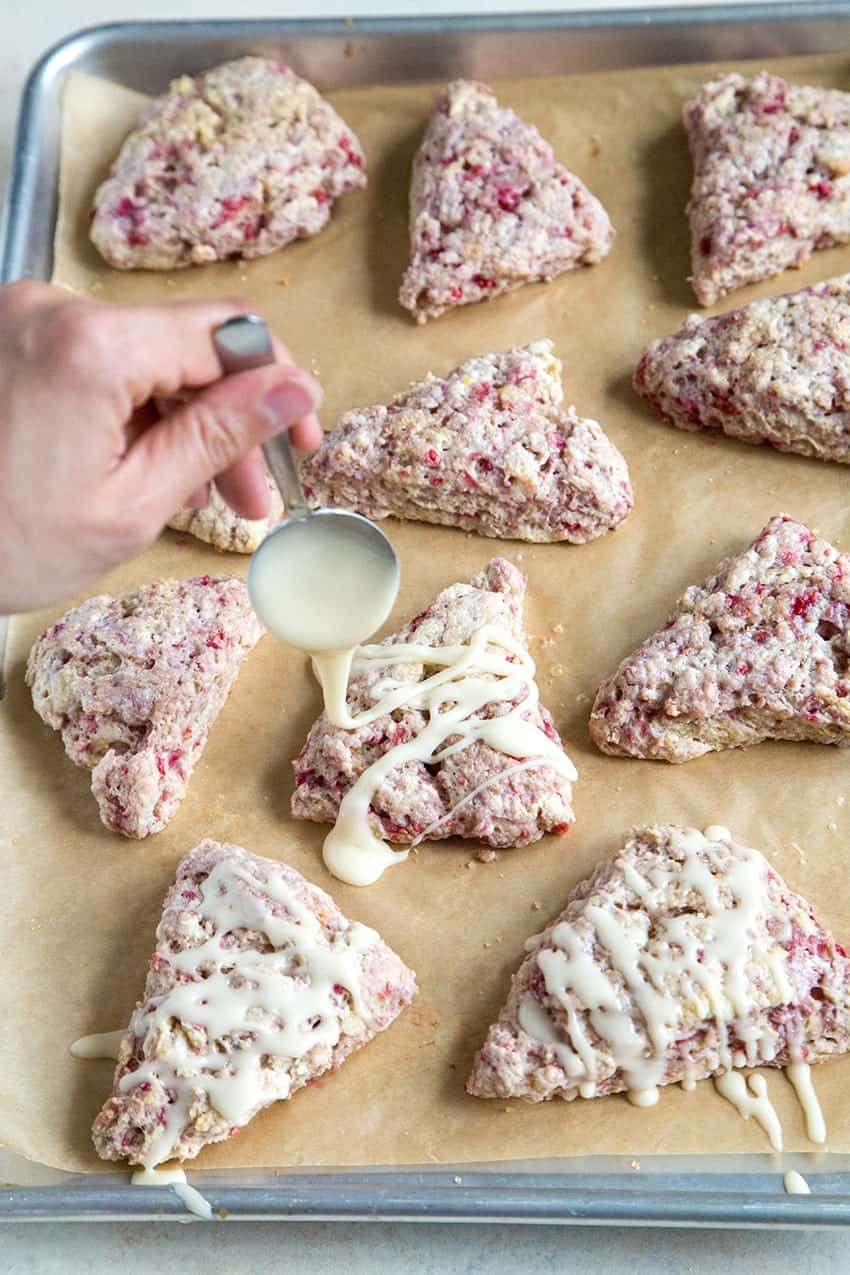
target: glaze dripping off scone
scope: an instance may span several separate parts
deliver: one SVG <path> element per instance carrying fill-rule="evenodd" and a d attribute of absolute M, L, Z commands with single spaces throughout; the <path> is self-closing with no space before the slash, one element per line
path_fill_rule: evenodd
<path fill-rule="evenodd" d="M 850 93 L 788 83 L 778 76 L 763 71 L 749 79 L 735 72 L 706 83 L 683 111 L 695 170 L 689 206 L 693 288 L 701 304 L 710 306 L 731 290 L 803 264 L 815 250 L 850 241 Z"/>
<path fill-rule="evenodd" d="M 640 359 L 633 378 L 636 391 L 673 425 L 685 430 L 716 429 L 751 444 L 767 443 L 781 451 L 850 464 L 850 274 L 793 293 L 760 300 L 712 319 L 691 315 L 680 332 L 652 343 Z"/>
<path fill-rule="evenodd" d="M 328 841 L 338 834 L 352 806 L 378 837 L 396 845 L 463 836 L 482 842 L 481 858 L 493 858 L 493 848 L 527 846 L 550 832 L 564 833 L 572 822 L 571 791 L 575 776 L 548 711 L 539 702 L 533 666 L 525 646 L 523 611 L 526 580 L 515 566 L 497 558 L 467 584 L 455 584 L 441 592 L 427 609 L 386 640 L 356 655 L 346 705 L 353 719 L 351 729 L 333 726 L 324 712 L 314 725 L 296 761 L 292 812 L 296 817 L 337 824 Z"/>
<path fill-rule="evenodd" d="M 70 611 L 38 638 L 29 655 L 26 676 L 37 714 L 61 734 L 67 755 L 76 765 L 92 770 L 92 791 L 104 825 L 129 837 L 141 838 L 160 831 L 169 822 L 183 798 L 209 732 L 230 691 L 244 659 L 263 633 L 241 579 L 206 576 L 190 580 L 159 580 L 120 597 L 97 595 Z"/>
<path fill-rule="evenodd" d="M 400 290 L 400 302 L 421 323 L 457 306 L 490 299 L 530 282 L 549 281 L 566 270 L 600 261 L 609 251 L 615 236 L 608 214 L 584 183 L 556 161 L 551 146 L 533 126 L 499 103 L 487 85 L 458 79 L 438 97 L 413 165 L 410 195 L 410 262 Z"/>
<path fill-rule="evenodd" d="M 340 1067 L 347 1057 L 389 1026 L 416 995 L 415 976 L 371 928 L 346 919 L 329 896 L 287 865 L 252 854 L 237 846 L 205 839 L 182 859 L 164 905 L 142 999 L 137 1004 L 120 1048 L 112 1093 L 94 1122 L 93 1141 L 100 1157 L 152 1167 L 172 1158 L 193 1159 L 205 1145 L 231 1138 L 263 1108 L 288 1098 L 305 1085 Z"/>
<path fill-rule="evenodd" d="M 631 512 L 633 495 L 626 461 L 596 421 L 579 417 L 573 407 L 564 408 L 560 361 L 553 354 L 551 341 L 544 340 L 505 352 L 471 358 L 443 378 L 431 375 L 400 393 L 389 404 L 350 410 L 302 467 L 302 479 L 310 503 L 346 507 L 374 519 L 389 516 L 456 527 L 494 538 L 585 543 L 617 527 Z"/>
<path fill-rule="evenodd" d="M 684 762 L 714 750 L 749 746 L 771 738 L 848 746 L 850 735 L 850 560 L 803 524 L 785 515 L 776 515 L 748 548 L 724 560 L 707 582 L 690 587 L 679 600 L 670 618 L 599 687 L 592 710 L 589 732 L 600 749 L 616 755 Z"/>
<path fill-rule="evenodd" d="M 296 239 L 315 235 L 327 225 L 335 199 L 366 184 L 363 151 L 350 129 L 315 88 L 284 65 L 264 58 L 246 57 L 173 82 L 168 93 L 153 102 L 139 126 L 126 138 L 107 178 L 95 194 L 90 235 L 95 246 L 109 264 L 120 269 L 168 270 L 234 258 L 252 258 L 272 253 Z"/>
<path fill-rule="evenodd" d="M 656 1100 L 655 1087 L 680 1082 L 685 1086 L 745 1067 L 807 1065 L 850 1050 L 850 963 L 844 950 L 817 919 L 810 904 L 792 891 L 759 851 L 737 843 L 724 827 L 708 827 L 703 834 L 692 828 L 653 826 L 636 829 L 621 848 L 574 890 L 563 913 L 528 944 L 529 954 L 513 979 L 508 999 L 474 1063 L 467 1087 L 470 1095 L 537 1102 L 556 1097 L 568 1100 L 626 1092 L 641 1106 Z"/>

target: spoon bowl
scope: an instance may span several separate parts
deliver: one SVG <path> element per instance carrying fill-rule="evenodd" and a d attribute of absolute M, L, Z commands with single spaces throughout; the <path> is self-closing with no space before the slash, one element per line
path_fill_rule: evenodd
<path fill-rule="evenodd" d="M 299 511 L 273 529 L 252 556 L 247 580 L 252 606 L 267 630 L 280 640 L 312 653 L 346 650 L 363 643 L 377 631 L 389 616 L 398 592 L 400 574 L 397 556 L 387 536 L 374 523 L 358 514 L 335 508 Z"/>
<path fill-rule="evenodd" d="M 297 465 L 288 435 L 285 431 L 266 442 L 264 452 L 268 468 L 279 489 L 289 516 L 269 533 L 253 555 L 248 574 L 248 590 L 255 611 L 267 630 L 284 642 L 311 652 L 348 651 L 368 639 L 387 619 L 399 590 L 399 563 L 388 537 L 372 522 L 359 514 L 336 508 L 309 509 L 302 490 Z M 274 348 L 265 322 L 258 315 L 239 314 L 220 325 L 214 332 L 214 343 L 225 375 L 274 363 Z"/>

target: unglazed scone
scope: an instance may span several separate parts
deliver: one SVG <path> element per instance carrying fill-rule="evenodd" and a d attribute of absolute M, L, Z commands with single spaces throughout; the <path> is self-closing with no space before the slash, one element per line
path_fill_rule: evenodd
<path fill-rule="evenodd" d="M 819 1062 L 850 1050 L 850 960 L 804 899 L 792 891 L 759 851 L 737 843 L 725 828 L 693 829 L 655 825 L 634 830 L 621 848 L 573 891 L 563 913 L 531 942 L 530 952 L 514 977 L 508 999 L 476 1059 L 466 1089 L 471 1095 L 533 1101 L 600 1097 L 628 1090 L 637 1101 L 653 1100 L 655 1086 L 682 1082 L 686 1085 L 742 1067 Z"/>
<path fill-rule="evenodd" d="M 190 580 L 161 580 L 119 597 L 100 594 L 70 611 L 37 639 L 29 655 L 26 676 L 37 714 L 61 734 L 67 755 L 76 765 L 92 770 L 92 788 L 104 825 L 129 837 L 142 838 L 164 829 L 184 797 L 192 772 L 244 659 L 263 633 L 251 607 L 245 583 L 235 578 L 206 576 Z"/>
<path fill-rule="evenodd" d="M 590 735 L 603 752 L 679 763 L 715 750 L 748 746 L 769 739 L 808 741 L 846 746 L 850 743 L 850 559 L 799 522 L 783 514 L 774 517 L 750 546 L 723 561 L 709 580 L 689 588 L 679 600 L 670 618 L 599 687 L 590 717 Z"/>
<path fill-rule="evenodd" d="M 215 67 L 195 77 L 185 76 L 173 81 L 168 93 L 154 101 L 138 126 L 124 142 L 107 179 L 95 193 L 90 238 L 105 260 L 115 268 L 168 270 L 232 258 L 252 258 L 274 252 L 294 240 L 315 235 L 327 224 L 335 198 L 365 185 L 364 156 L 356 137 L 316 89 L 286 66 L 267 59 L 247 57 Z"/>
<path fill-rule="evenodd" d="M 190 1160 L 206 1145 L 231 1138 L 261 1110 L 337 1067 L 396 1019 L 416 994 L 415 976 L 373 930 L 345 918 L 330 897 L 287 865 L 252 854 L 237 846 L 205 839 L 183 858 L 164 904 L 142 999 L 137 1003 L 121 1046 L 111 1095 L 93 1124 L 93 1141 L 100 1157 L 152 1167 L 169 1159 Z"/>
<path fill-rule="evenodd" d="M 606 210 L 584 184 L 556 160 L 551 147 L 537 129 L 503 106 L 485 84 L 461 80 L 451 83 L 438 97 L 413 165 L 410 195 L 410 262 L 400 290 L 400 302 L 421 323 L 454 307 L 494 297 L 530 282 L 549 281 L 564 271 L 601 260 L 609 251 L 615 235 Z"/>
<path fill-rule="evenodd" d="M 850 274 L 777 298 L 760 300 L 718 317 L 702 319 L 693 314 L 678 333 L 654 342 L 644 353 L 634 374 L 635 390 L 673 424 L 685 430 L 716 429 L 749 443 L 768 443 L 780 450 L 848 464 L 850 457 Z"/>
<path fill-rule="evenodd" d="M 543 542 L 560 541 L 587 542 L 620 525 L 632 508 L 633 496 L 626 462 L 596 421 L 580 418 L 573 407 L 564 408 L 560 361 L 553 354 L 550 340 L 469 360 L 442 379 L 430 375 L 383 405 L 348 411 L 301 468 L 305 491 L 312 504 L 338 505 L 378 519 L 388 516 L 453 526 L 491 537 Z"/>
<path fill-rule="evenodd" d="M 729 291 L 803 264 L 815 250 L 850 241 L 850 93 L 788 83 L 779 77 L 764 71 L 749 79 L 735 73 L 709 81 L 683 109 L 695 171 L 689 205 L 693 288 L 701 304 L 710 306 Z"/>
<path fill-rule="evenodd" d="M 238 515 L 220 495 L 214 482 L 210 485 L 210 502 L 199 509 L 180 509 L 169 521 L 168 526 L 175 530 L 185 532 L 221 551 L 250 554 L 254 552 L 270 529 L 280 520 L 283 514 L 283 504 L 278 488 L 272 479 L 267 475 L 270 505 L 270 512 L 267 518 L 256 520 L 245 519 Z"/>
<path fill-rule="evenodd" d="M 426 836 L 430 840 L 462 836 L 482 842 L 481 859 L 493 858 L 493 847 L 524 847 L 550 832 L 565 833 L 572 821 L 570 766 L 549 713 L 536 699 L 536 686 L 526 684 L 509 703 L 495 675 L 491 702 L 485 672 L 482 693 L 486 700 L 471 714 L 474 720 L 495 718 L 528 701 L 528 708 L 519 712 L 530 729 L 540 732 L 565 763 L 561 769 L 543 757 L 524 770 L 514 757 L 477 737 L 455 752 L 447 741 L 431 764 L 402 758 L 375 787 L 367 810 L 370 824 L 381 839 L 406 846 Z M 374 762 L 424 733 L 432 718 L 419 706 L 408 702 L 353 730 L 332 726 L 324 712 L 312 727 L 294 766 L 296 787 L 291 801 L 294 816 L 331 824 L 337 819 L 341 801 Z M 468 583 L 454 584 L 438 595 L 428 608 L 378 646 L 377 650 L 405 643 L 437 648 L 456 647 L 470 642 L 485 626 L 499 626 L 525 652 L 523 613 L 526 580 L 514 565 L 498 557 Z M 372 708 L 388 683 L 413 698 L 419 685 L 439 669 L 407 652 L 407 659 L 395 665 L 374 663 L 359 673 L 356 663 L 348 689 L 348 706 L 353 717 Z M 462 724 L 449 734 L 456 740 L 464 728 Z"/>

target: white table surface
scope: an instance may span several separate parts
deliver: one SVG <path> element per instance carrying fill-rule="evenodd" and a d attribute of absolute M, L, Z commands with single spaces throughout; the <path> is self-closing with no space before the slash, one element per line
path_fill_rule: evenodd
<path fill-rule="evenodd" d="M 143 1275 L 167 1265 L 178 1275 L 260 1275 L 285 1270 L 288 1275 L 343 1268 L 347 1275 L 376 1275 L 412 1271 L 447 1275 L 515 1270 L 520 1275 L 582 1269 L 602 1275 L 708 1275 L 727 1270 L 756 1275 L 779 1275 L 800 1267 L 825 1275 L 846 1275 L 850 1267 L 850 1233 L 716 1231 L 712 1232 L 494 1225 L 294 1223 L 203 1225 L 119 1223 L 115 1224 L 12 1224 L 4 1230 L 0 1247 L 0 1272 L 72 1275 L 120 1270 L 121 1275 Z M 26 73 L 42 51 L 71 31 L 101 22 L 143 18 L 353 16 L 410 13 L 502 12 L 664 6 L 665 0 L 541 0 L 523 6 L 522 0 L 316 0 L 252 0 L 246 7 L 231 0 L 147 0 L 147 4 L 121 0 L 0 0 L 9 18 L 0 52 L 0 192 L 5 187 L 19 95 Z M 0 1182 L 37 1181 L 39 1172 L 0 1148 Z"/>

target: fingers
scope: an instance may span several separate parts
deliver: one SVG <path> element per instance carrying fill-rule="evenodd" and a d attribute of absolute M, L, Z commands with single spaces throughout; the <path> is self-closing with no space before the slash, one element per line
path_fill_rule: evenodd
<path fill-rule="evenodd" d="M 190 510 L 194 511 L 202 509 L 210 502 L 211 494 L 209 483 L 205 483 L 192 492 L 185 502 L 183 507 Z"/>
<path fill-rule="evenodd" d="M 164 522 L 176 509 L 185 504 L 195 490 L 218 474 L 225 474 L 249 452 L 280 431 L 304 420 L 315 412 L 321 397 L 320 387 L 304 370 L 273 365 L 219 379 L 143 433 L 130 448 L 116 477 L 128 498 L 138 502 L 140 492 Z M 237 471 L 235 486 L 237 500 L 244 496 L 247 509 L 256 495 L 253 478 L 249 478 L 247 492 L 241 485 L 247 471 Z"/>
<path fill-rule="evenodd" d="M 316 413 L 309 413 L 293 426 L 290 432 L 293 445 L 303 451 L 310 452 L 317 450 L 323 440 L 323 430 Z"/>
<path fill-rule="evenodd" d="M 267 517 L 270 511 L 270 502 L 265 462 L 260 448 L 255 448 L 216 478 L 216 486 L 221 495 L 239 516 L 253 520 Z"/>
<path fill-rule="evenodd" d="M 55 304 L 61 300 L 73 300 L 73 295 L 63 289 L 34 280 L 19 280 L 0 287 L 0 310 L 9 317 L 20 317 L 29 312 L 46 304 Z"/>
<path fill-rule="evenodd" d="M 225 300 L 211 303 L 178 303 L 164 306 L 114 307 L 112 314 L 116 360 L 126 381 L 130 398 L 135 406 L 155 396 L 171 396 L 184 389 L 208 385 L 221 377 L 221 366 L 212 342 L 213 331 L 221 323 L 248 308 L 244 302 Z"/>

